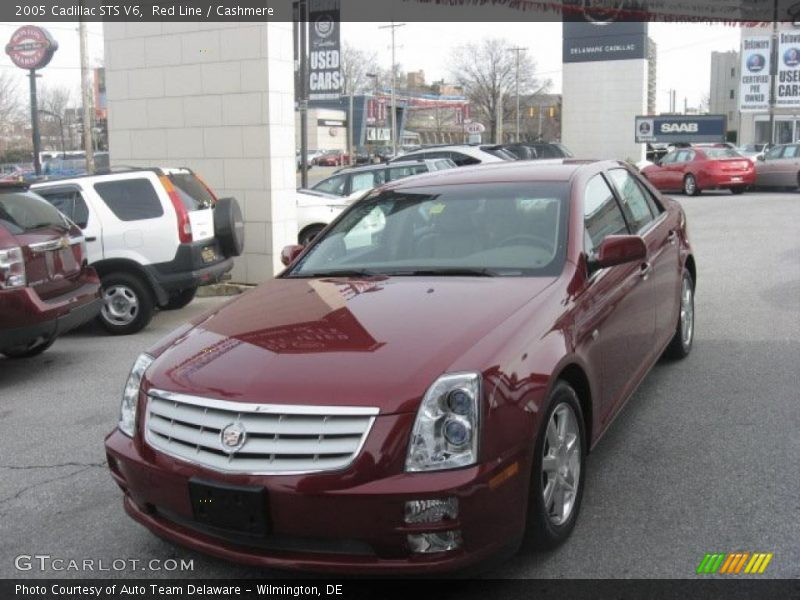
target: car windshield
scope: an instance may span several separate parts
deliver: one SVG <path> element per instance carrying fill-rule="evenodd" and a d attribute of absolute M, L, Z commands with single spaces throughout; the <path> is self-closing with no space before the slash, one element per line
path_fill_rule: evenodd
<path fill-rule="evenodd" d="M 703 150 L 707 158 L 710 159 L 736 158 L 741 156 L 738 152 L 730 148 L 704 148 Z"/>
<path fill-rule="evenodd" d="M 568 195 L 568 184 L 564 182 L 530 182 L 523 183 L 455 185 L 374 192 L 351 207 L 285 276 L 292 277 L 395 275 L 538 276 L 552 276 L 561 272 L 565 257 L 566 199 Z"/>
<path fill-rule="evenodd" d="M 16 235 L 44 228 L 53 227 L 65 230 L 69 229 L 69 223 L 59 211 L 39 196 L 32 193 L 21 191 L 17 193 L 6 193 L 0 194 L 0 224 L 6 227 L 12 234 Z"/>

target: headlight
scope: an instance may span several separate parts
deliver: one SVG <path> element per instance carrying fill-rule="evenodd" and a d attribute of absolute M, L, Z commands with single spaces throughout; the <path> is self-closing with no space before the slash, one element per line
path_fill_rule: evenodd
<path fill-rule="evenodd" d="M 118 426 L 121 431 L 130 437 L 134 437 L 139 392 L 142 380 L 147 369 L 152 363 L 154 359 L 150 356 L 146 354 L 141 354 L 136 360 L 128 378 L 124 391 L 121 406 L 120 418 Z"/>
<path fill-rule="evenodd" d="M 443 375 L 427 390 L 418 412 L 411 436 L 406 463 L 406 471 L 412 472 L 438 470 L 456 468 L 471 465 L 477 462 L 480 408 L 479 402 L 481 376 L 476 373 Z"/>

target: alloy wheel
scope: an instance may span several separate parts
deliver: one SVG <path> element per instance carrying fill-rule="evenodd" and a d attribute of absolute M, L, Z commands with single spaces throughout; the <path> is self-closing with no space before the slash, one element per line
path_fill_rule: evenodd
<path fill-rule="evenodd" d="M 138 297 L 132 289 L 123 285 L 114 285 L 104 289 L 104 304 L 101 312 L 104 319 L 108 322 L 113 324 L 122 326 L 127 325 L 134 321 L 139 311 L 139 304 Z"/>
<path fill-rule="evenodd" d="M 689 347 L 692 342 L 694 330 L 694 305 L 692 284 L 688 277 L 684 277 L 682 284 L 680 313 L 681 325 L 681 339 L 684 347 Z"/>
<path fill-rule="evenodd" d="M 691 175 L 687 175 L 684 182 L 684 188 L 685 194 L 689 196 L 693 196 L 696 192 L 696 182 L 695 178 Z"/>
<path fill-rule="evenodd" d="M 574 509 L 579 488 L 581 472 L 581 446 L 580 431 L 575 413 L 571 406 L 562 402 L 554 410 L 545 431 L 542 462 L 542 489 L 545 511 L 551 523 L 557 526 L 563 525 L 570 517 Z"/>

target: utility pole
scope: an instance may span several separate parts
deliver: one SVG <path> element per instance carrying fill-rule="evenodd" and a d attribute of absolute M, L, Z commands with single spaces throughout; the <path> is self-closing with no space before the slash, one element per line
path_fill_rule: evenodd
<path fill-rule="evenodd" d="M 776 83 L 778 71 L 778 0 L 775 0 L 773 8 L 773 26 L 771 38 L 770 82 L 769 119 L 769 133 L 770 137 L 769 142 L 770 145 L 775 143 L 775 119 L 776 89 Z"/>
<path fill-rule="evenodd" d="M 396 53 L 395 30 L 406 25 L 405 23 L 400 23 L 396 24 L 392 20 L 391 25 L 385 26 L 380 26 L 379 29 L 390 29 L 392 41 L 391 44 L 392 52 L 391 75 L 391 139 L 394 157 L 397 155 L 397 146 L 396 97 L 396 72 L 395 68 L 396 62 Z"/>
<path fill-rule="evenodd" d="M 296 21 L 299 26 L 299 56 L 300 84 L 298 105 L 300 114 L 300 154 L 301 188 L 306 189 L 308 185 L 308 62 L 307 48 L 308 20 L 308 9 L 306 0 L 300 0 L 296 5 Z"/>
<path fill-rule="evenodd" d="M 348 152 L 350 165 L 355 164 L 354 131 L 354 122 L 353 118 L 354 106 L 354 101 L 352 83 L 351 79 L 348 79 L 347 84 L 347 88 L 349 99 L 348 122 Z"/>
<path fill-rule="evenodd" d="M 92 174 L 95 170 L 92 123 L 93 124 L 92 90 L 90 86 L 88 44 L 88 39 L 86 23 L 82 18 L 79 24 L 80 50 L 81 76 L 83 123 L 83 137 L 86 160 L 86 169 L 88 173 Z"/>
<path fill-rule="evenodd" d="M 516 142 L 520 143 L 520 90 L 519 86 L 520 80 L 520 53 L 526 51 L 526 48 L 519 47 L 515 47 L 508 50 L 516 54 L 516 138 Z"/>

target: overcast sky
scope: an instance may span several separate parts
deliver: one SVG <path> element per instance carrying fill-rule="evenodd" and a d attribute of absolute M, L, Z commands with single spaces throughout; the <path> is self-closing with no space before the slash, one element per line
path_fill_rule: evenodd
<path fill-rule="evenodd" d="M 405 71 L 425 70 L 427 82 L 449 78 L 448 64 L 451 53 L 466 43 L 488 37 L 502 37 L 515 45 L 527 48 L 537 64 L 539 76 L 553 80 L 552 92 L 561 92 L 561 24 L 545 22 L 503 23 L 438 23 L 409 23 L 397 30 L 397 60 Z M 658 46 L 658 86 L 657 105 L 659 112 L 669 109 L 668 89 L 677 89 L 678 106 L 682 109 L 684 97 L 691 106 L 697 106 L 709 90 L 711 52 L 739 49 L 739 26 L 674 23 L 650 23 L 650 34 Z M 63 23 L 42 23 L 58 41 L 60 46 L 50 65 L 42 71 L 42 82 L 70 86 L 77 102 L 80 82 L 77 24 Z M 357 47 L 376 51 L 382 65 L 388 68 L 391 60 L 389 31 L 378 27 L 389 23 L 346 22 L 342 24 L 342 38 Z M 90 56 L 96 64 L 102 60 L 102 23 L 89 23 Z M 22 91 L 27 85 L 23 71 L 12 65 L 8 56 L 3 53 L 0 59 L 0 68 L 17 74 Z M 20 24 L 14 23 L 0 23 L 0 40 L 7 40 Z"/>

